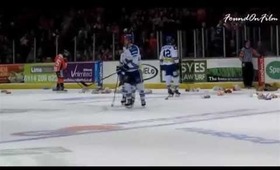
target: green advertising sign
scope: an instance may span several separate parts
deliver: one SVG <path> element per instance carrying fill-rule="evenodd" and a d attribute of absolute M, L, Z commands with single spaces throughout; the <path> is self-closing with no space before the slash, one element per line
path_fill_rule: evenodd
<path fill-rule="evenodd" d="M 207 76 L 208 82 L 219 82 L 236 81 L 242 81 L 242 68 L 236 67 L 218 67 L 214 68 L 208 68 L 207 71 Z"/>
<path fill-rule="evenodd" d="M 207 61 L 205 60 L 190 60 L 186 61 L 182 61 L 181 66 L 182 75 L 181 76 L 182 82 L 206 82 L 207 80 L 206 72 L 207 70 Z"/>
<path fill-rule="evenodd" d="M 280 61 L 273 61 L 269 63 L 268 64 L 266 67 L 266 72 L 268 76 L 272 79 L 280 79 Z"/>
<path fill-rule="evenodd" d="M 37 64 L 25 64 L 24 67 L 24 81 L 27 83 L 40 83 L 55 82 L 57 79 L 56 75 L 54 72 L 54 64 L 52 63 L 41 63 Z"/>

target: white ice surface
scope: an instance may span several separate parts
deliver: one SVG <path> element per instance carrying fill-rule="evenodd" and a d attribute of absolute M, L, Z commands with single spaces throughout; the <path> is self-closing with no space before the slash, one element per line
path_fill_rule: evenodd
<path fill-rule="evenodd" d="M 120 94 L 117 94 L 114 108 L 110 106 L 112 101 L 113 94 L 101 94 L 79 93 L 79 90 L 71 90 L 67 93 L 58 93 L 47 90 L 12 90 L 12 94 L 0 94 L 0 164 L 5 166 L 14 165 L 62 165 L 78 165 L 95 166 L 104 165 L 108 166 L 129 165 L 174 165 L 178 166 L 187 165 L 280 165 L 280 99 L 262 100 L 249 96 L 254 91 L 244 90 L 222 96 L 218 96 L 210 91 L 211 99 L 201 99 L 202 92 L 182 92 L 181 97 L 164 100 L 166 96 L 165 90 L 153 90 L 153 94 L 146 95 L 147 105 L 144 109 L 140 104 L 138 97 L 133 109 L 126 109 L 120 105 Z M 224 138 L 216 134 L 219 132 L 225 132 Z M 213 135 L 204 132 L 210 130 L 217 133 Z M 242 135 L 246 136 L 237 140 L 236 136 Z"/>

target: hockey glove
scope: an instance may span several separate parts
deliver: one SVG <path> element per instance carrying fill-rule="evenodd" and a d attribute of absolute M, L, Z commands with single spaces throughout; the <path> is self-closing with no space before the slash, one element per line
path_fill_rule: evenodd
<path fill-rule="evenodd" d="M 120 75 L 125 75 L 125 72 L 123 67 L 121 66 L 117 66 L 116 69 L 117 74 Z"/>

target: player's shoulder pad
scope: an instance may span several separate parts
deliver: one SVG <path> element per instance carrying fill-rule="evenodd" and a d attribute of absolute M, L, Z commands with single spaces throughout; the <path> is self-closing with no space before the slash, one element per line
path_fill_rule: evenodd
<path fill-rule="evenodd" d="M 138 49 L 138 46 L 134 44 L 130 46 L 129 49 Z"/>
<path fill-rule="evenodd" d="M 171 48 L 170 47 L 170 45 L 163 45 L 161 49 Z"/>
<path fill-rule="evenodd" d="M 138 46 L 133 44 L 133 45 L 130 46 L 129 49 L 130 52 L 135 53 L 139 51 L 139 50 Z"/>

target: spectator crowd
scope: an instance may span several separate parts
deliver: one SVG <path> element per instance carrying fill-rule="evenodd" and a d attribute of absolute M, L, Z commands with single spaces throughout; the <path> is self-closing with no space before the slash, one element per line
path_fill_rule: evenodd
<path fill-rule="evenodd" d="M 234 16 L 241 16 L 249 12 L 253 13 L 260 10 L 252 8 L 248 11 L 239 11 L 231 9 L 180 8 L 153 8 L 143 9 L 121 8 L 89 7 L 81 9 L 74 8 L 46 10 L 27 8 L 11 12 L 7 11 L 0 11 L 0 63 L 12 63 L 14 57 L 16 63 L 34 62 L 34 54 L 37 62 L 47 62 L 52 61 L 57 52 L 62 49 L 67 49 L 71 52 L 72 56 L 69 60 L 74 62 L 74 53 L 77 61 L 90 61 L 93 59 L 106 61 L 111 60 L 118 59 L 122 50 L 122 37 L 124 27 L 132 30 L 135 36 L 135 43 L 140 47 L 143 59 L 157 59 L 157 53 L 159 31 L 164 36 L 171 33 L 175 38 L 177 35 L 177 30 L 184 30 L 183 40 L 184 55 L 193 57 L 194 53 L 193 48 L 194 43 L 193 39 L 193 30 L 197 30 L 197 38 L 198 56 L 201 56 L 202 42 L 206 48 L 206 56 L 213 57 L 222 56 L 223 50 L 223 29 L 225 29 L 227 57 L 236 57 L 236 45 L 238 40 L 242 46 L 242 33 L 238 34 L 238 30 L 242 30 L 246 22 L 223 22 L 223 18 L 225 14 L 230 13 Z M 256 41 L 255 46 L 266 53 L 267 46 L 256 38 L 254 29 L 250 34 Z M 204 31 L 204 43 L 202 40 L 202 31 Z M 256 23 L 251 24 L 251 26 L 259 27 Z M 241 38 L 237 39 L 237 35 Z"/>

